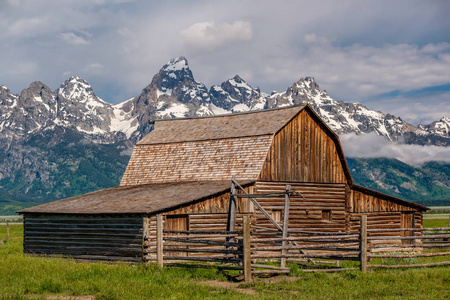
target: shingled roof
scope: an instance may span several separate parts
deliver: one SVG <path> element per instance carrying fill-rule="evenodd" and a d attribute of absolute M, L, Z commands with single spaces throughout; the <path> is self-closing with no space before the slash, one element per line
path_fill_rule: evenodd
<path fill-rule="evenodd" d="M 154 129 L 137 144 L 134 150 L 121 182 L 120 186 L 168 182 L 223 180 L 229 180 L 233 175 L 239 180 L 256 180 L 260 173 L 275 134 L 305 108 L 305 106 L 296 106 L 292 107 L 229 115 L 197 118 L 187 118 L 155 121 Z"/>
<path fill-rule="evenodd" d="M 198 200 L 230 190 L 231 180 L 225 181 L 190 182 L 176 183 L 168 183 L 152 184 L 136 186 L 121 186 L 102 190 L 57 201 L 21 210 L 17 213 L 37 213 L 60 214 L 118 214 L 135 213 L 150 214 L 182 206 L 185 204 L 192 203 Z M 247 185 L 252 182 L 246 181 L 240 184 Z"/>
<path fill-rule="evenodd" d="M 274 134 L 285 125 L 301 111 L 302 111 L 305 105 L 285 108 L 250 112 L 217 116 L 160 120 L 155 121 L 154 129 L 136 145 L 149 145 L 169 143 L 174 143 L 233 138 L 267 135 Z"/>

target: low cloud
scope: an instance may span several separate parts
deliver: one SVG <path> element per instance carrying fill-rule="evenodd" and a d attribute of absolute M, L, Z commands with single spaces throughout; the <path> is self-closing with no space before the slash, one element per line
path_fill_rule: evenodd
<path fill-rule="evenodd" d="M 242 21 L 237 21 L 232 24 L 228 23 L 202 22 L 193 24 L 188 28 L 181 31 L 181 35 L 185 41 L 186 45 L 198 51 L 204 51 L 208 52 L 216 50 L 231 43 L 251 40 L 253 35 L 252 27 L 250 23 Z"/>
<path fill-rule="evenodd" d="M 417 166 L 421 165 L 426 162 L 433 161 L 441 161 L 446 163 L 450 163 L 450 147 L 429 146 L 411 145 L 402 144 L 391 142 L 384 137 L 379 136 L 375 133 L 372 133 L 361 135 L 352 134 L 345 134 L 340 136 L 340 140 L 346 156 L 354 158 L 374 158 L 381 157 L 397 159 L 410 165 Z"/>

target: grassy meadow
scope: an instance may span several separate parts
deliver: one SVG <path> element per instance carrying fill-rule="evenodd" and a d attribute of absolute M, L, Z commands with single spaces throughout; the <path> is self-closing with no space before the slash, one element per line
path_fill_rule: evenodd
<path fill-rule="evenodd" d="M 259 278 L 250 284 L 230 283 L 225 274 L 216 270 L 173 268 L 158 269 L 154 264 L 96 263 L 76 262 L 72 259 L 36 257 L 22 254 L 23 226 L 19 224 L 10 224 L 10 239 L 5 241 L 6 231 L 4 224 L 0 226 L 0 299 L 213 299 L 351 299 L 355 298 L 368 299 L 450 299 L 450 267 L 442 267 L 399 270 L 376 270 L 364 274 L 356 270 L 338 273 L 304 273 L 295 265 L 291 265 L 291 276 L 266 278 Z"/>
<path fill-rule="evenodd" d="M 430 210 L 424 213 L 423 218 L 423 226 L 426 227 L 450 227 L 450 206 L 436 206 L 434 207 L 430 207 Z"/>

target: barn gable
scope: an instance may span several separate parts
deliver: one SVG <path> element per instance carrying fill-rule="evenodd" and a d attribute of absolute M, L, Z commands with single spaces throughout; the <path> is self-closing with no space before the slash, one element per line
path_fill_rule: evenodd
<path fill-rule="evenodd" d="M 223 116 L 166 120 L 156 121 L 154 130 L 141 140 L 136 146 L 121 182 L 120 186 L 168 182 L 175 182 L 205 180 L 228 180 L 233 176 L 240 180 L 288 181 L 353 183 L 338 138 L 315 113 L 309 105 L 302 106 Z"/>
<path fill-rule="evenodd" d="M 136 146 L 121 182 L 121 186 L 164 182 L 174 182 L 204 180 L 229 180 L 233 175 L 239 180 L 256 180 L 260 173 L 271 144 L 274 134 L 284 126 L 302 110 L 305 106 L 299 106 L 282 109 L 276 109 L 249 113 L 208 117 L 166 120 L 156 121 L 154 129 L 140 142 Z"/>
<path fill-rule="evenodd" d="M 303 110 L 275 134 L 274 138 L 260 175 L 259 180 L 266 181 L 290 181 L 332 183 L 353 183 L 338 137 L 316 114 L 307 104 Z"/>

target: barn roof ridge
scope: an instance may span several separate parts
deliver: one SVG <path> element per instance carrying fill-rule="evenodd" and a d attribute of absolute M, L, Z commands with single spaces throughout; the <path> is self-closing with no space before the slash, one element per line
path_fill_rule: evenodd
<path fill-rule="evenodd" d="M 211 118 L 226 117 L 244 115 L 262 113 L 266 112 L 283 110 L 288 109 L 299 108 L 300 112 L 304 107 L 309 106 L 310 106 L 308 102 L 307 104 L 296 104 L 288 106 L 270 108 L 264 109 L 245 111 L 229 113 L 225 113 L 213 115 L 198 116 L 186 117 L 175 118 L 161 119 L 156 119 L 150 120 L 148 121 L 152 123 L 155 122 L 166 122 L 181 120 L 187 120 L 204 119 Z"/>
<path fill-rule="evenodd" d="M 177 118 L 166 120 L 156 120 L 153 130 L 146 135 L 137 145 L 145 145 L 166 144 L 182 142 L 212 140 L 216 140 L 239 137 L 239 138 L 269 135 L 273 135 L 286 125 L 306 107 L 311 107 L 307 104 L 305 105 L 295 106 L 233 114 L 188 118 Z"/>

